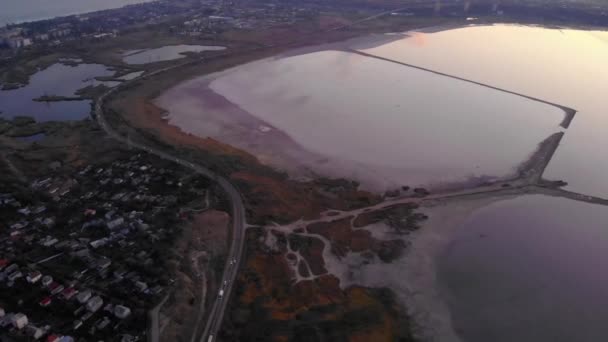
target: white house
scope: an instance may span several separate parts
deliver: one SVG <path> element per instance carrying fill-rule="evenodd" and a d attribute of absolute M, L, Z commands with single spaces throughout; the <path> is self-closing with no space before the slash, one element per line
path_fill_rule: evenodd
<path fill-rule="evenodd" d="M 95 312 L 99 310 L 102 306 L 103 304 L 103 300 L 101 297 L 97 296 L 96 296 L 88 300 L 86 306 L 87 310 L 91 312 Z"/>
<path fill-rule="evenodd" d="M 76 297 L 79 303 L 83 304 L 87 302 L 88 302 L 92 295 L 91 291 L 90 290 L 87 290 L 80 292 Z"/>
<path fill-rule="evenodd" d="M 29 322 L 27 317 L 25 314 L 21 313 L 17 313 L 17 314 L 13 316 L 12 321 L 13 326 L 18 329 L 23 329 L 28 323 Z"/>

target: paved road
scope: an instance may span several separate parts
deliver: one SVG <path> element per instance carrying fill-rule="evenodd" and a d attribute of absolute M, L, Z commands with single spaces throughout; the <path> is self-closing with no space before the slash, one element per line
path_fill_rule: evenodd
<path fill-rule="evenodd" d="M 159 322 L 160 320 L 160 310 L 169 297 L 168 293 L 153 309 L 148 312 L 150 324 L 148 340 L 157 342 L 159 340 L 160 326 Z"/>
<path fill-rule="evenodd" d="M 201 340 L 206 342 L 214 339 L 220 329 L 224 315 L 241 260 L 244 246 L 244 234 L 246 227 L 245 211 L 241 195 L 235 187 L 225 178 L 200 165 L 137 142 L 132 141 L 121 135 L 112 128 L 105 119 L 103 107 L 107 99 L 131 83 L 182 66 L 182 64 L 160 70 L 124 83 L 108 91 L 97 100 L 95 107 L 95 116 L 101 128 L 111 137 L 121 142 L 155 155 L 163 159 L 172 161 L 195 172 L 213 180 L 221 186 L 228 196 L 231 202 L 232 232 L 232 239 L 220 285 L 223 292 L 222 296 L 218 295 L 209 314 L 204 332 L 201 336 Z M 158 333 L 149 334 L 153 342 L 158 342 Z M 195 327 L 195 335 L 200 331 L 200 327 Z"/>

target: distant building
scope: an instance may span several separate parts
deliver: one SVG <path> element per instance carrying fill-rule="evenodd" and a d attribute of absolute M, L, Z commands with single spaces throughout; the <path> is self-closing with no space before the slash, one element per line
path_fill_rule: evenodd
<path fill-rule="evenodd" d="M 143 292 L 148 289 L 148 285 L 144 282 L 139 281 L 135 282 L 135 287 L 141 292 Z"/>
<path fill-rule="evenodd" d="M 12 273 L 18 269 L 20 267 L 17 264 L 13 264 L 9 266 L 4 270 L 4 273 L 8 274 Z"/>
<path fill-rule="evenodd" d="M 62 292 L 62 295 L 64 299 L 69 300 L 75 296 L 78 292 L 77 290 L 72 287 L 69 287 Z"/>
<path fill-rule="evenodd" d="M 54 283 L 49 286 L 49 289 L 52 295 L 55 295 L 60 293 L 64 290 L 64 286 L 60 284 L 56 283 Z"/>
<path fill-rule="evenodd" d="M 49 40 L 49 35 L 45 33 L 41 33 L 43 34 L 38 34 L 34 36 L 34 40 L 37 41 L 45 41 Z"/>
<path fill-rule="evenodd" d="M 26 315 L 22 313 L 18 313 L 14 315 L 11 322 L 15 328 L 19 329 L 19 330 L 24 328 L 28 323 L 28 319 Z"/>
<path fill-rule="evenodd" d="M 59 341 L 61 337 L 53 334 L 52 334 L 47 337 L 46 342 L 57 342 Z"/>
<path fill-rule="evenodd" d="M 76 297 L 79 303 L 83 304 L 87 302 L 88 302 L 92 295 L 91 291 L 90 290 L 87 290 L 80 292 Z"/>
<path fill-rule="evenodd" d="M 125 319 L 126 318 L 131 314 L 131 310 L 128 307 L 120 305 L 116 305 L 114 309 L 114 314 L 117 318 L 121 319 Z"/>
<path fill-rule="evenodd" d="M 42 285 L 45 286 L 50 286 L 48 285 L 52 284 L 53 280 L 52 276 L 48 275 L 42 277 Z"/>
<path fill-rule="evenodd" d="M 34 272 L 30 272 L 27 276 L 26 279 L 28 282 L 33 284 L 37 282 L 42 278 L 42 274 L 38 271 L 32 271 Z"/>
<path fill-rule="evenodd" d="M 45 333 L 45 331 L 44 330 L 33 325 L 30 324 L 26 326 L 26 334 L 36 340 L 40 339 Z"/>
<path fill-rule="evenodd" d="M 15 271 L 15 272 L 11 274 L 6 278 L 10 281 L 14 281 L 19 278 L 23 277 L 23 275 L 21 271 Z"/>
<path fill-rule="evenodd" d="M 51 297 L 47 297 L 43 299 L 39 302 L 39 303 L 41 307 L 45 307 L 49 306 L 52 302 L 52 301 Z"/>
<path fill-rule="evenodd" d="M 28 38 L 22 36 L 22 30 L 13 30 L 11 31 L 0 32 L 0 43 L 9 47 L 13 49 L 16 49 L 32 45 L 32 39 Z"/>
<path fill-rule="evenodd" d="M 117 219 L 107 222 L 107 226 L 110 230 L 114 229 L 118 227 L 124 223 L 124 219 L 122 218 L 117 218 Z"/>
<path fill-rule="evenodd" d="M 104 317 L 103 320 L 98 323 L 97 326 L 98 329 L 102 330 L 108 326 L 111 321 L 110 320 L 108 317 Z"/>
<path fill-rule="evenodd" d="M 108 239 L 106 238 L 101 238 L 101 239 L 90 242 L 90 246 L 94 248 L 95 249 L 105 245 L 107 243 Z"/>
<path fill-rule="evenodd" d="M 88 300 L 86 306 L 87 310 L 91 312 L 95 312 L 99 310 L 102 306 L 103 304 L 103 300 L 101 297 L 97 296 L 96 296 Z"/>

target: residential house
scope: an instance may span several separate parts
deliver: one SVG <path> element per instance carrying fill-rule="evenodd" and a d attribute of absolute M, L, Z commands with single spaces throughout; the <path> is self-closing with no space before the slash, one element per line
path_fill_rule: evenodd
<path fill-rule="evenodd" d="M 87 310 L 91 312 L 95 312 L 99 310 L 102 306 L 103 304 L 103 300 L 101 297 L 97 296 L 96 296 L 88 300 L 86 306 Z"/>
<path fill-rule="evenodd" d="M 11 322 L 15 328 L 16 328 L 20 330 L 24 328 L 28 323 L 29 322 L 27 317 L 25 314 L 21 313 L 17 313 L 12 317 L 12 321 Z"/>
<path fill-rule="evenodd" d="M 32 271 L 34 272 L 30 272 L 27 276 L 26 279 L 28 282 L 29 283 L 34 284 L 39 281 L 42 277 L 42 274 L 38 271 Z"/>
<path fill-rule="evenodd" d="M 121 319 L 125 319 L 126 318 L 131 314 L 131 310 L 128 307 L 120 305 L 116 305 L 114 309 L 114 314 L 117 318 Z"/>

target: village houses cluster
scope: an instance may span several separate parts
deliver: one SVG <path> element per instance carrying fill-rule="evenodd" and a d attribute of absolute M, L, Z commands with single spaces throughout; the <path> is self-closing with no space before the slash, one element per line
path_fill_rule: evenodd
<path fill-rule="evenodd" d="M 50 166 L 57 169 L 54 175 L 33 181 L 27 190 L 0 193 L 0 212 L 4 220 L 0 224 L 0 291 L 4 294 L 0 306 L 0 330 L 16 336 L 28 336 L 36 340 L 44 338 L 48 341 L 70 341 L 88 336 L 112 336 L 107 340 L 134 341 L 141 340 L 145 334 L 146 320 L 145 310 L 167 292 L 173 281 L 162 266 L 181 222 L 187 217 L 186 205 L 205 197 L 208 184 L 206 180 L 190 173 L 186 170 L 151 156 L 138 154 L 109 164 L 84 167 L 73 174 L 62 174 L 58 161 Z"/>

